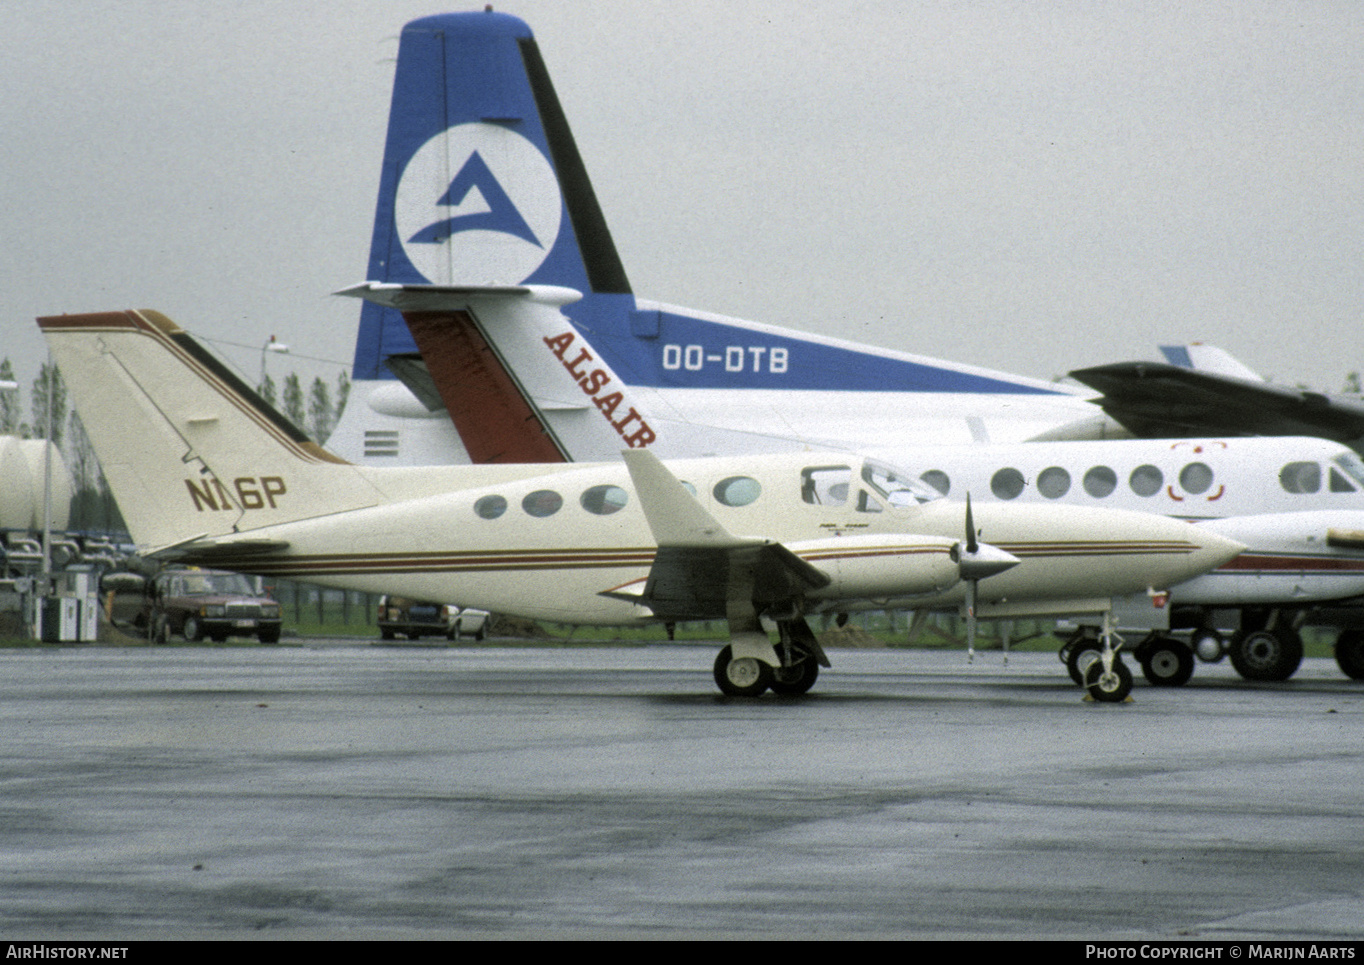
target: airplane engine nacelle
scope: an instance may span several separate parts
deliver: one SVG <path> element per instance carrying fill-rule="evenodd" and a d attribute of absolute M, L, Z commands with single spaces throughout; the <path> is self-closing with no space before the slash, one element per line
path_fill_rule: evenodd
<path fill-rule="evenodd" d="M 51 455 L 52 505 L 52 525 L 59 530 L 67 526 L 71 496 L 71 483 L 60 451 L 41 440 L 25 440 L 15 436 L 0 436 L 0 530 L 37 530 L 43 528 L 44 476 L 44 450 L 50 448 Z"/>
<path fill-rule="evenodd" d="M 959 564 L 953 558 L 954 539 L 906 534 L 902 535 L 860 535 L 790 543 L 787 548 L 831 577 L 830 585 L 809 594 L 815 601 L 822 598 L 888 600 L 932 594 L 944 591 L 960 580 Z"/>

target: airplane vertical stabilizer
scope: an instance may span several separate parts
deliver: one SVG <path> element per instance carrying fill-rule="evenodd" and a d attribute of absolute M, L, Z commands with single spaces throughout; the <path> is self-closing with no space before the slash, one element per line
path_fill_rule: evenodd
<path fill-rule="evenodd" d="M 669 453 L 751 450 L 756 436 L 774 441 L 800 425 L 796 445 L 845 443 L 849 412 L 865 437 L 884 444 L 889 433 L 925 441 L 1014 441 L 1101 415 L 1069 389 L 1038 380 L 635 298 L 530 27 L 516 17 L 486 11 L 428 17 L 409 23 L 402 32 L 366 281 L 371 284 L 414 286 L 545 286 L 577 290 L 583 297 L 563 310 L 580 339 L 624 382 L 652 408 L 645 416 L 720 433 L 720 441 L 686 445 L 671 431 L 663 447 Z M 355 391 L 331 442 L 354 459 L 370 455 L 370 432 L 394 443 L 381 454 L 393 464 L 418 464 L 399 434 L 419 437 L 446 455 L 426 461 L 483 460 L 477 424 L 451 410 L 464 453 L 441 436 L 439 412 L 427 409 L 408 419 L 390 415 L 403 406 L 375 386 L 392 383 L 393 358 L 425 353 L 397 308 L 369 302 L 362 309 L 353 373 Z M 541 394 L 538 374 L 526 371 L 492 372 L 482 346 L 466 329 L 443 349 L 461 356 L 454 368 Z M 545 421 L 523 420 L 531 428 L 516 458 L 596 458 L 561 445 L 552 453 L 538 439 Z M 908 409 L 918 414 L 913 427 L 900 417 L 879 416 Z M 820 284 L 857 284 L 857 279 L 823 279 Z"/>
<path fill-rule="evenodd" d="M 411 22 L 402 31 L 367 279 L 378 282 L 445 285 L 549 284 L 629 299 L 630 288 L 529 26 L 515 17 L 487 11 L 428 17 Z M 363 308 L 355 361 L 356 378 L 383 378 L 382 361 L 388 355 L 416 350 L 399 311 L 368 302 Z"/>
<path fill-rule="evenodd" d="M 163 314 L 146 310 L 39 318 L 39 322 L 135 542 L 155 548 L 373 504 L 381 498 L 356 467 L 349 466 L 309 440 Z"/>

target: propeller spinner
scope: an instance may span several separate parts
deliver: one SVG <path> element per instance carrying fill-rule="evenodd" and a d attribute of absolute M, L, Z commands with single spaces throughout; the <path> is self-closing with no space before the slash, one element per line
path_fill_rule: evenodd
<path fill-rule="evenodd" d="M 967 617 L 968 661 L 973 661 L 975 640 L 977 631 L 976 602 L 979 581 L 1002 572 L 1018 564 L 1020 560 L 1008 552 L 977 540 L 969 492 L 966 499 L 965 522 L 966 537 L 964 543 L 958 543 L 953 548 L 953 559 L 958 565 L 961 578 L 966 584 L 965 604 Z"/>

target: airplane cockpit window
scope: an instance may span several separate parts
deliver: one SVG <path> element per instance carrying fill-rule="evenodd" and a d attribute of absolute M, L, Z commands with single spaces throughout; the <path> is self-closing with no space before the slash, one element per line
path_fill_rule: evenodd
<path fill-rule="evenodd" d="M 804 468 L 801 473 L 801 494 L 803 502 L 813 505 L 832 506 L 841 506 L 846 503 L 852 474 L 850 466 L 818 466 Z"/>
<path fill-rule="evenodd" d="M 610 515 L 624 508 L 628 501 L 628 494 L 621 487 L 613 485 L 598 485 L 585 490 L 580 497 L 580 503 L 584 509 L 595 515 Z"/>
<path fill-rule="evenodd" d="M 1214 476 L 1212 469 L 1205 464 L 1198 462 L 1187 464 L 1181 471 L 1179 477 L 1180 484 L 1185 491 L 1194 495 L 1199 495 L 1205 492 L 1211 487 Z"/>
<path fill-rule="evenodd" d="M 1364 459 L 1351 451 L 1337 457 L 1332 461 L 1358 486 L 1364 487 Z"/>
<path fill-rule="evenodd" d="M 544 518 L 557 513 L 563 504 L 563 498 L 558 492 L 551 490 L 538 490 L 528 494 L 522 501 L 522 508 L 528 515 L 538 518 Z"/>
<path fill-rule="evenodd" d="M 1136 468 L 1129 478 L 1129 485 L 1133 492 L 1142 497 L 1150 497 L 1159 492 L 1164 482 L 1163 474 L 1159 468 L 1153 465 L 1146 464 Z"/>
<path fill-rule="evenodd" d="M 920 480 L 935 489 L 944 496 L 950 494 L 951 482 L 950 478 L 946 472 L 939 470 L 928 470 L 920 475 Z"/>
<path fill-rule="evenodd" d="M 474 505 L 474 512 L 481 518 L 490 520 L 498 518 L 505 513 L 509 502 L 501 495 L 489 495 L 480 498 Z"/>
<path fill-rule="evenodd" d="M 1302 461 L 1287 464 L 1280 470 L 1279 479 L 1282 488 L 1289 493 L 1300 494 L 1309 494 L 1319 492 L 1321 484 L 1321 475 L 1320 466 L 1315 462 Z"/>
<path fill-rule="evenodd" d="M 1071 476 L 1065 468 L 1053 466 L 1042 471 L 1037 478 L 1037 489 L 1042 496 L 1049 499 L 1056 499 L 1066 495 L 1071 486 Z"/>
<path fill-rule="evenodd" d="M 1329 470 L 1329 488 L 1332 493 L 1352 493 L 1357 491 L 1355 487 L 1351 484 L 1339 470 L 1333 466 Z"/>
<path fill-rule="evenodd" d="M 1007 467 L 997 471 L 991 478 L 990 486 L 993 494 L 1001 500 L 1011 500 L 1018 497 L 1022 493 L 1026 483 L 1022 473 L 1015 468 Z"/>
<path fill-rule="evenodd" d="M 1099 465 L 1090 468 L 1083 478 L 1082 484 L 1085 491 L 1093 498 L 1104 498 L 1112 494 L 1117 485 L 1117 477 L 1115 471 L 1106 466 Z"/>
<path fill-rule="evenodd" d="M 940 493 L 912 478 L 906 473 L 874 460 L 867 460 L 863 465 L 861 472 L 863 482 L 890 505 L 895 508 L 909 507 L 930 502 L 942 497 Z M 879 511 L 879 509 L 864 509 L 859 505 L 859 511 Z"/>
<path fill-rule="evenodd" d="M 734 476 L 722 480 L 713 487 L 714 498 L 723 505 L 734 507 L 740 507 L 749 505 L 758 499 L 761 493 L 761 485 L 757 480 L 746 476 Z"/>

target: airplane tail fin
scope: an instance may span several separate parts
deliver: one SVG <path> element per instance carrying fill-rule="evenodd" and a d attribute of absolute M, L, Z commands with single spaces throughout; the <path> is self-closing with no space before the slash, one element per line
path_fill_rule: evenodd
<path fill-rule="evenodd" d="M 630 287 L 530 27 L 515 17 L 486 11 L 425 17 L 407 24 L 401 36 L 367 278 L 368 282 L 445 285 L 553 285 L 606 296 L 624 296 L 633 304 Z M 354 372 L 356 379 L 388 378 L 382 364 L 387 357 L 417 351 L 399 311 L 368 301 L 362 309 Z"/>
<path fill-rule="evenodd" d="M 1252 382 L 1264 382 L 1263 376 L 1241 362 L 1229 353 L 1219 347 L 1197 343 L 1191 343 L 1182 345 L 1163 345 L 1158 348 L 1169 364 L 1180 367 L 1212 374 L 1228 376 Z"/>
<path fill-rule="evenodd" d="M 581 298 L 579 292 L 555 286 L 451 286 L 390 284 L 367 282 L 339 291 L 400 312 L 418 345 L 421 371 L 404 378 L 411 389 L 419 376 L 430 380 L 427 392 L 418 384 L 413 394 L 437 397 L 449 414 L 474 464 L 612 460 L 624 448 L 645 448 L 658 436 L 631 389 L 576 331 L 559 309 Z"/>
<path fill-rule="evenodd" d="M 168 318 L 151 310 L 45 317 L 38 320 L 135 542 L 155 549 L 372 504 L 380 500 L 365 476 L 312 442 Z"/>

